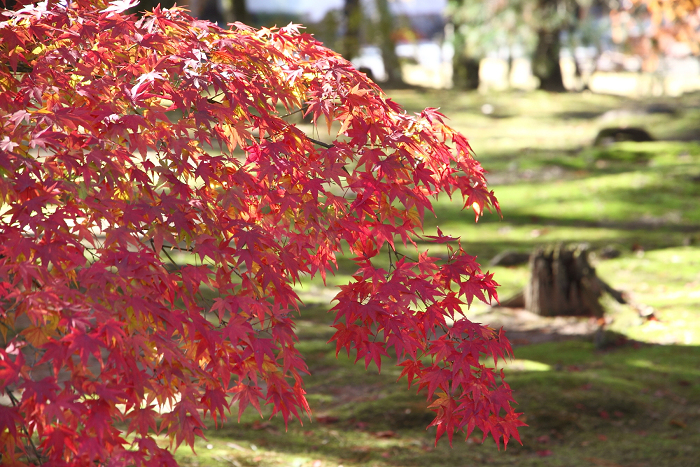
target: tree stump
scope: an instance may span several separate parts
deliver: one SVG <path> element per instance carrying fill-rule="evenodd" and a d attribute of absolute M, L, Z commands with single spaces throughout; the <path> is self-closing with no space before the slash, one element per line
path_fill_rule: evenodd
<path fill-rule="evenodd" d="M 530 257 L 531 278 L 524 291 L 525 308 L 534 313 L 544 316 L 578 316 L 601 317 L 605 314 L 600 301 L 603 292 L 610 292 L 610 287 L 598 278 L 588 259 L 588 248 L 583 246 L 573 247 L 559 245 L 537 249 Z"/>
<path fill-rule="evenodd" d="M 645 129 L 632 127 L 616 127 L 614 128 L 604 128 L 599 131 L 593 143 L 594 146 L 605 146 L 612 143 L 625 141 L 640 142 L 650 142 L 655 140 Z"/>

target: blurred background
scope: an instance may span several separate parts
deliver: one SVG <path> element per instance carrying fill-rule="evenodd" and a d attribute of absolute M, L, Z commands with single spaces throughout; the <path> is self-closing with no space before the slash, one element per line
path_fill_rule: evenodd
<path fill-rule="evenodd" d="M 434 417 L 421 394 L 407 393 L 390 358 L 379 372 L 358 366 L 327 344 L 333 333 L 328 305 L 340 284 L 347 283 L 354 271 L 352 261 L 340 257 L 338 273 L 326 283 L 312 279 L 297 287 L 305 305 L 297 322 L 300 349 L 312 372 L 305 380 L 314 423 L 285 429 L 278 420 L 263 420 L 250 413 L 197 441 L 197 456 L 182 448 L 177 455 L 182 465 L 403 466 L 517 465 L 521 466 L 690 467 L 700 465 L 700 170 L 700 0 L 190 0 L 184 3 L 195 15 L 224 25 L 238 20 L 256 27 L 301 23 L 323 43 L 349 59 L 410 113 L 437 106 L 469 140 L 501 205 L 501 213 L 488 213 L 477 223 L 458 201 L 441 198 L 435 202 L 436 217 L 426 218 L 426 235 L 438 226 L 448 234 L 461 237 L 465 250 L 496 275 L 502 304 L 473 304 L 466 312 L 472 320 L 504 328 L 515 348 L 515 357 L 503 368 L 528 426 L 521 430 L 523 445 L 512 443 L 505 452 L 478 434 L 463 442 L 433 444 L 434 432 L 424 430 Z M 154 7 L 157 1 L 142 1 L 140 10 Z M 311 125 L 300 119 L 298 125 L 311 132 Z"/>
<path fill-rule="evenodd" d="M 630 96 L 661 95 L 677 96 L 700 88 L 700 63 L 698 59 L 698 2 L 691 0 L 430 0 L 185 0 L 177 3 L 189 9 L 195 16 L 225 25 L 237 20 L 256 27 L 298 23 L 327 46 L 371 72 L 375 81 L 397 88 L 402 84 L 441 89 L 520 90 L 576 91 L 585 90 Z M 171 7 L 174 1 L 143 0 L 137 9 L 149 9 L 159 3 Z"/>

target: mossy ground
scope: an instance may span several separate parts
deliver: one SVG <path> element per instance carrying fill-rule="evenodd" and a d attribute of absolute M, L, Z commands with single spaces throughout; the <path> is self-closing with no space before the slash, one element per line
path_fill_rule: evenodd
<path fill-rule="evenodd" d="M 516 346 L 515 360 L 506 367 L 507 378 L 529 426 L 521 430 L 523 445 L 512 443 L 499 451 L 492 441 L 455 439 L 452 449 L 445 439 L 434 447 L 434 430 L 424 430 L 432 418 L 423 396 L 406 391 L 406 381 L 395 382 L 400 372 L 386 359 L 379 374 L 373 365 L 366 371 L 329 345 L 331 316 L 326 312 L 335 285 L 345 282 L 352 271 L 350 262 L 341 259 L 338 273 L 326 287 L 317 279 L 298 287 L 305 304 L 297 325 L 299 345 L 312 372 L 305 381 L 314 415 L 313 422 L 291 423 L 287 432 L 282 422 L 247 412 L 237 424 L 235 413 L 224 426 L 206 431 L 207 439 L 196 442 L 196 456 L 184 446 L 176 454 L 181 465 L 240 466 L 469 466 L 473 465 L 651 467 L 700 465 L 700 205 L 700 143 L 700 95 L 643 102 L 590 94 L 507 93 L 491 95 L 430 91 L 395 91 L 391 97 L 413 112 L 427 106 L 440 107 L 452 124 L 467 135 L 492 184 L 502 208 L 502 216 L 487 215 L 475 225 L 471 212 L 460 212 L 461 203 L 441 198 L 436 204 L 437 219 L 426 219 L 426 234 L 431 234 L 437 224 L 448 234 L 461 236 L 467 251 L 478 256 L 482 264 L 506 248 L 524 252 L 552 242 L 589 243 L 595 253 L 610 245 L 621 253 L 618 258 L 596 261 L 598 274 L 617 289 L 625 290 L 635 301 L 655 308 L 657 321 L 644 320 L 631 307 L 609 303 L 610 328 L 618 337 L 606 351 L 598 351 L 589 337 Z M 599 128 L 631 125 L 647 129 L 658 141 L 650 143 L 617 143 L 604 147 L 591 146 Z M 519 290 L 527 280 L 527 268 L 490 267 L 501 284 L 500 296 L 507 296 Z M 475 305 L 470 311 L 475 320 L 488 321 L 491 313 L 486 306 Z M 481 105 L 492 104 L 494 113 L 482 115 Z"/>

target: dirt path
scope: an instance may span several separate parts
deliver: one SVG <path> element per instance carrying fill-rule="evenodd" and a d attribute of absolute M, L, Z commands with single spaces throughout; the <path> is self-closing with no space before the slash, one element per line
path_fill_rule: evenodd
<path fill-rule="evenodd" d="M 490 326 L 496 329 L 503 327 L 506 331 L 506 335 L 514 346 L 551 342 L 555 342 L 592 336 L 599 329 L 595 319 L 571 317 L 543 317 L 519 308 L 491 308 L 490 310 L 473 317 L 473 320 Z"/>

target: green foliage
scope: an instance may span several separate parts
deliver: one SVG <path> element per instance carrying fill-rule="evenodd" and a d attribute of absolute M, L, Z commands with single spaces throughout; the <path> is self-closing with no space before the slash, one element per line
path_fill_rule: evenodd
<path fill-rule="evenodd" d="M 504 2 L 503 1 L 449 0 L 446 15 L 454 26 L 456 54 L 474 58 L 482 58 L 489 52 L 497 51 L 501 47 L 517 44 L 528 49 L 534 45 L 534 36 L 531 29 L 523 17 L 525 1 L 520 0 Z"/>

